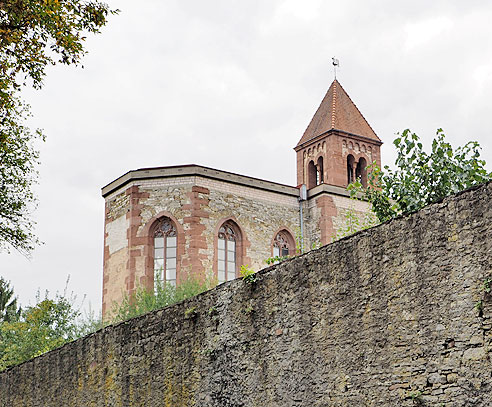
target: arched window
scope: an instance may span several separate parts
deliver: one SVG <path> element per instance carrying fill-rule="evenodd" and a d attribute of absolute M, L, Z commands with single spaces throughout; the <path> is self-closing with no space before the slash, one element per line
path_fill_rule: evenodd
<path fill-rule="evenodd" d="M 347 157 L 347 184 L 350 184 L 355 181 L 354 175 L 355 177 L 354 170 L 354 163 L 355 159 L 354 158 L 350 153 Z"/>
<path fill-rule="evenodd" d="M 170 283 L 168 284 L 176 285 L 176 270 L 177 248 L 177 234 L 175 225 L 169 218 L 163 217 L 157 221 L 153 234 L 154 252 L 154 290 L 156 290 L 159 284 Z"/>
<path fill-rule="evenodd" d="M 294 240 L 288 231 L 283 230 L 276 234 L 273 244 L 273 257 L 283 257 L 295 254 L 295 247 Z"/>
<path fill-rule="evenodd" d="M 308 165 L 308 189 L 315 187 L 317 184 L 316 185 L 317 179 L 317 172 L 316 165 L 313 163 L 315 162 L 311 160 Z"/>
<path fill-rule="evenodd" d="M 323 183 L 324 181 L 324 173 L 323 162 L 323 158 L 321 157 L 319 157 L 317 163 L 317 176 L 316 185 L 319 185 Z"/>
<path fill-rule="evenodd" d="M 361 182 L 364 188 L 367 187 L 367 164 L 365 159 L 364 158 L 360 158 L 357 164 L 356 171 L 356 178 L 360 179 Z"/>
<path fill-rule="evenodd" d="M 218 265 L 217 269 L 218 273 L 218 284 L 222 283 L 226 281 L 230 281 L 236 278 L 236 273 L 239 261 L 239 247 L 241 238 L 238 227 L 231 221 L 228 221 L 220 227 L 218 234 Z"/>

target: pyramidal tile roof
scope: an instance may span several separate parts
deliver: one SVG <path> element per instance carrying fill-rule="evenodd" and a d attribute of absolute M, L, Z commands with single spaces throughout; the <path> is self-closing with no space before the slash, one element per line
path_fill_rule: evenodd
<path fill-rule="evenodd" d="M 335 79 L 329 88 L 320 105 L 300 140 L 297 145 L 298 146 L 330 130 L 339 130 L 372 139 L 380 142 L 380 140 L 374 131 L 345 91 L 338 81 Z"/>

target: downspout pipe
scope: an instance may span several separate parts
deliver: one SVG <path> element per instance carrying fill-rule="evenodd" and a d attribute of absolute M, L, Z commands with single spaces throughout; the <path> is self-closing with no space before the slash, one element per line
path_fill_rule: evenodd
<path fill-rule="evenodd" d="M 301 253 L 305 252 L 304 251 L 304 229 L 303 208 L 303 201 L 307 201 L 307 188 L 305 184 L 302 184 L 299 190 L 299 195 L 298 202 L 299 200 L 300 218 L 300 227 L 301 249 Z"/>

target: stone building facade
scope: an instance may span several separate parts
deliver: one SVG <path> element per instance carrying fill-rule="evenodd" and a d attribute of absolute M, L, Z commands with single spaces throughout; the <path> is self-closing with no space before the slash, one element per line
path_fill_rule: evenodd
<path fill-rule="evenodd" d="M 106 207 L 105 216 L 103 296 L 103 315 L 107 314 L 113 305 L 140 285 L 153 289 L 157 278 L 170 284 L 176 284 L 191 275 L 202 279 L 209 273 L 221 283 L 238 277 L 241 265 L 247 265 L 256 271 L 264 267 L 267 258 L 294 254 L 311 246 L 330 243 L 336 231 L 344 223 L 344 215 L 348 209 L 361 213 L 367 211 L 368 203 L 350 200 L 346 186 L 358 176 L 365 185 L 367 181 L 366 166 L 374 161 L 380 166 L 380 140 L 336 79 L 331 85 L 304 134 L 295 148 L 297 155 L 297 186 L 286 185 L 196 165 L 149 168 L 130 171 L 104 187 L 102 191 Z"/>

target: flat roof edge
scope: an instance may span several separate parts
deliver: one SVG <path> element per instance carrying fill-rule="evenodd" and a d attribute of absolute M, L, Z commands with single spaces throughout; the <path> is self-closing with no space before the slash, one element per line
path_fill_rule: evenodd
<path fill-rule="evenodd" d="M 350 192 L 345 188 L 328 184 L 321 184 L 312 188 L 307 191 L 307 196 L 308 200 L 316 197 L 324 193 L 328 193 L 328 194 L 341 196 L 350 198 Z M 361 195 L 358 195 L 358 199 L 362 199 L 363 200 Z"/>
<path fill-rule="evenodd" d="M 129 171 L 115 180 L 103 187 L 101 191 L 104 198 L 133 181 L 175 177 L 198 176 L 250 187 L 291 196 L 299 197 L 299 191 L 297 187 L 287 185 L 252 177 L 215 169 L 198 165 L 193 164 L 187 165 L 163 167 L 145 168 Z"/>

